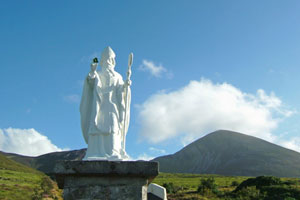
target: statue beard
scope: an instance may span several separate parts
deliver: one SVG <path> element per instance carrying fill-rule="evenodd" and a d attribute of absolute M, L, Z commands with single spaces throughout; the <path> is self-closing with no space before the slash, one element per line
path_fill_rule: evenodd
<path fill-rule="evenodd" d="M 112 76 L 115 76 L 114 66 L 115 67 L 114 65 L 106 65 L 108 66 L 104 66 L 102 69 L 106 72 Z"/>

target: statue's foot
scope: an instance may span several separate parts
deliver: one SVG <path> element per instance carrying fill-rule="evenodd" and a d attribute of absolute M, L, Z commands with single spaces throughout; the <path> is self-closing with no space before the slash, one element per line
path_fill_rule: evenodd
<path fill-rule="evenodd" d="M 120 152 L 122 159 L 127 160 L 131 159 L 130 158 L 128 154 L 123 150 L 121 150 L 121 154 Z"/>
<path fill-rule="evenodd" d="M 121 156 L 119 155 L 112 155 L 107 158 L 109 161 L 119 161 L 123 160 Z"/>
<path fill-rule="evenodd" d="M 107 154 L 103 155 L 93 154 L 86 154 L 84 158 L 82 160 L 86 161 L 101 160 L 108 160 L 107 158 L 110 156 Z"/>
<path fill-rule="evenodd" d="M 86 161 L 101 160 L 107 160 L 107 157 L 92 156 L 88 156 L 90 157 L 85 157 L 81 160 Z"/>

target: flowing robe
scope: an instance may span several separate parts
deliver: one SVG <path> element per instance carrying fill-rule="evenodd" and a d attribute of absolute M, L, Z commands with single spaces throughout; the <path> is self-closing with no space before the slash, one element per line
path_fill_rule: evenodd
<path fill-rule="evenodd" d="M 81 122 L 81 126 L 83 135 L 88 147 L 84 160 L 120 160 L 128 158 L 125 149 L 125 139 L 129 124 L 130 96 L 130 88 L 125 86 L 122 78 L 120 74 L 114 71 L 103 69 L 96 72 L 90 72 L 86 78 L 84 84 L 83 92 L 80 106 Z M 126 119 L 124 119 L 125 115 L 125 104 L 126 92 L 128 92 L 127 108 Z M 125 124 L 125 130 L 123 129 Z"/>

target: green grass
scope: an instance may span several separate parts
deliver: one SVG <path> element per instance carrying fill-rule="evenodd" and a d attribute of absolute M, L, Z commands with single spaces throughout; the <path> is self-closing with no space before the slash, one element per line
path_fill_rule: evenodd
<path fill-rule="evenodd" d="M 0 169 L 3 169 L 15 171 L 24 172 L 37 174 L 41 174 L 43 173 L 36 170 L 21 164 L 10 159 L 9 159 L 5 156 L 0 153 Z"/>
<path fill-rule="evenodd" d="M 154 180 L 153 182 L 159 184 L 159 185 L 163 185 L 163 183 L 167 183 L 172 182 L 175 186 L 187 188 L 191 190 L 196 189 L 197 189 L 201 179 L 204 178 L 214 177 L 216 184 L 220 187 L 229 187 L 232 183 L 234 181 L 238 181 L 236 182 L 240 183 L 250 177 L 234 176 L 229 176 L 211 175 L 191 174 L 171 173 L 160 173 Z"/>
<path fill-rule="evenodd" d="M 245 191 L 242 197 L 233 197 L 229 195 L 236 189 L 236 186 L 232 186 L 232 183 L 235 181 L 239 184 L 247 179 L 252 177 L 236 176 L 230 176 L 210 175 L 190 174 L 160 173 L 152 182 L 161 185 L 168 183 L 172 183 L 175 189 L 175 193 L 168 194 L 168 199 L 170 200 L 174 199 L 179 200 L 201 200 L 210 199 L 215 200 L 244 199 L 248 199 L 247 195 L 252 196 L 250 195 L 255 195 L 260 192 L 255 188 L 249 188 L 249 190 Z M 197 191 L 198 187 L 201 183 L 201 179 L 205 179 L 213 177 L 218 188 L 219 195 L 214 194 L 213 192 L 208 190 L 205 194 L 199 194 Z M 282 181 L 289 181 L 292 185 L 288 188 L 294 188 L 300 192 L 300 179 L 294 178 L 281 178 Z M 283 186 L 284 187 L 288 186 Z"/>
<path fill-rule="evenodd" d="M 56 184 L 47 176 L 41 172 L 35 170 L 13 161 L 0 154 L 0 200 L 28 200 L 35 199 L 61 199 L 61 191 L 58 189 Z"/>

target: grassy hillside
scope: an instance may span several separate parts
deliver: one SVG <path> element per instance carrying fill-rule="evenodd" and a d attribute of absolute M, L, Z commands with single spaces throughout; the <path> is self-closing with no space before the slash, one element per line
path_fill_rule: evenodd
<path fill-rule="evenodd" d="M 16 171 L 29 173 L 38 174 L 42 174 L 42 173 L 27 166 L 25 166 L 8 158 L 4 155 L 1 152 L 0 155 L 0 169 L 3 170 L 5 169 L 6 170 Z"/>
<path fill-rule="evenodd" d="M 43 173 L 33 169 L 11 160 L 6 157 L 0 153 L 0 200 L 14 200 L 49 199 L 47 200 L 54 199 L 61 199 L 61 191 L 57 187 L 56 183 L 52 181 L 49 177 L 44 174 Z"/>
<path fill-rule="evenodd" d="M 52 175 L 54 167 L 57 161 L 62 160 L 80 160 L 84 157 L 86 149 L 82 149 L 78 150 L 68 151 L 58 152 L 54 152 L 34 157 L 27 156 L 10 153 L 2 152 L 2 154 L 6 156 L 8 158 L 17 162 L 25 165 L 43 172 L 49 175 Z"/>
<path fill-rule="evenodd" d="M 232 200 L 236 199 L 243 200 L 253 200 L 257 199 L 274 200 L 295 200 L 300 199 L 300 179 L 292 178 L 262 177 L 265 179 L 259 182 L 260 178 L 255 178 L 240 176 L 231 176 L 209 175 L 190 174 L 160 173 L 154 180 L 153 182 L 166 187 L 168 191 L 168 200 L 205 200 L 209 199 L 216 200 Z M 271 178 L 271 184 L 269 183 Z M 258 180 L 256 182 L 252 180 Z M 235 189 L 239 188 L 238 191 Z"/>
<path fill-rule="evenodd" d="M 0 150 L 0 154 L 1 153 L 8 158 L 12 160 L 17 162 L 35 169 L 33 166 L 34 164 L 34 158 L 36 157 L 33 157 L 21 155 L 16 154 L 12 153 L 8 153 L 2 152 Z"/>

